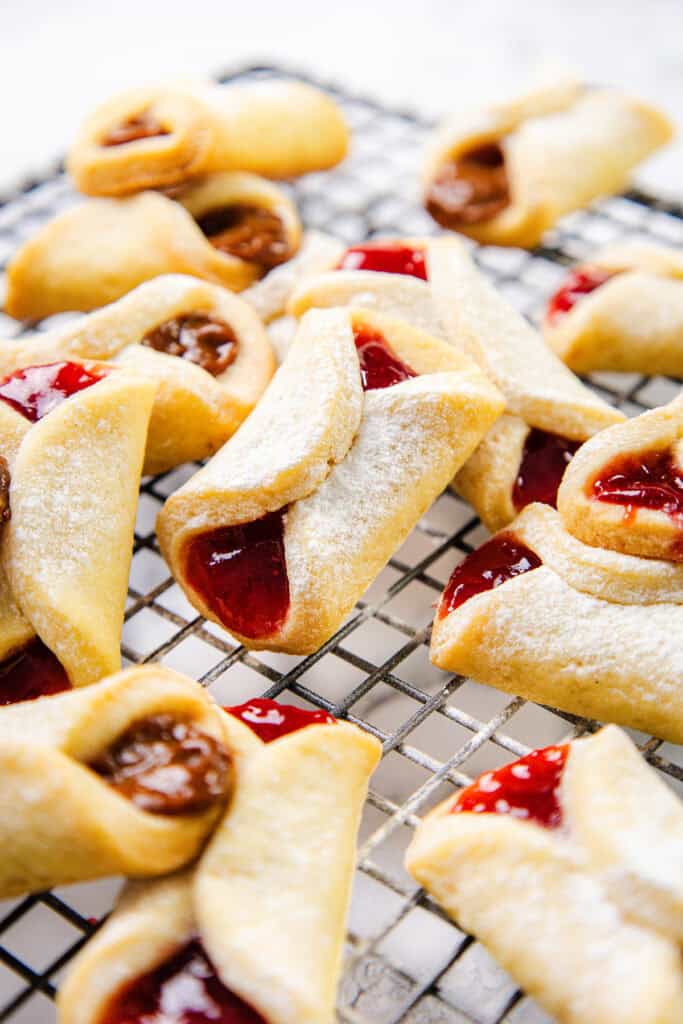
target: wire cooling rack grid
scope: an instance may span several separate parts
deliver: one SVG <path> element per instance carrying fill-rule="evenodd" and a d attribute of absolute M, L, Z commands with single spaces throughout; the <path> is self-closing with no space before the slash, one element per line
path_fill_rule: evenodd
<path fill-rule="evenodd" d="M 363 821 L 345 970 L 340 992 L 340 1020 L 352 1024 L 546 1024 L 548 1019 L 493 961 L 482 946 L 458 930 L 404 872 L 401 859 L 418 816 L 474 776 L 543 745 L 593 729 L 595 725 L 441 672 L 429 664 L 427 649 L 433 606 L 454 565 L 486 536 L 470 509 L 450 492 L 442 495 L 366 594 L 339 632 L 315 654 L 305 658 L 245 651 L 195 613 L 169 575 L 155 542 L 154 521 L 163 500 L 197 468 L 188 465 L 142 484 L 123 645 L 126 662 L 160 661 L 200 679 L 222 703 L 237 703 L 257 694 L 322 707 L 366 728 L 383 741 L 384 758 L 374 778 Z M 431 126 L 411 113 L 384 110 L 368 100 L 329 87 L 343 105 L 354 131 L 353 154 L 338 171 L 306 177 L 292 188 L 305 223 L 354 242 L 374 234 L 425 234 L 435 228 L 416 202 L 417 174 L 423 144 Z M 55 1019 L 52 1000 L 66 964 L 109 910 L 119 882 L 110 880 L 68 888 L 0 905 L 0 1020 L 22 1024 L 48 1024 Z M 517 307 L 535 321 L 568 262 L 588 254 L 594 246 L 626 237 L 645 237 L 673 245 L 683 243 L 683 209 L 633 192 L 566 218 L 539 251 L 481 248 L 475 254 L 480 265 Z M 6 261 L 20 242 L 76 198 L 58 169 L 0 203 L 0 261 Z M 668 401 L 681 387 L 677 380 L 597 373 L 589 383 L 629 415 Z M 683 750 L 638 734 L 640 749 L 674 786 L 683 790 Z M 225 77 L 241 81 L 267 77 L 303 77 L 269 68 L 250 68 Z M 23 327 L 0 313 L 0 336 L 18 335 Z"/>

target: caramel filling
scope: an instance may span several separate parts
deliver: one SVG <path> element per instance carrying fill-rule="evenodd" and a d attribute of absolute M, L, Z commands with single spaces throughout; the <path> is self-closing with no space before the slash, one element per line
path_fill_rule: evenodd
<path fill-rule="evenodd" d="M 430 185 L 425 200 L 427 210 L 437 223 L 446 228 L 454 230 L 490 221 L 510 204 L 510 193 L 503 150 L 498 143 L 490 143 L 478 147 L 442 165 Z"/>
<path fill-rule="evenodd" d="M 102 140 L 101 145 L 105 147 L 114 147 L 149 138 L 165 136 L 170 134 L 149 111 L 143 111 L 112 128 Z"/>
<path fill-rule="evenodd" d="M 214 376 L 222 374 L 237 356 L 239 344 L 236 335 L 228 324 L 217 318 L 200 314 L 190 314 L 166 321 L 147 333 L 140 343 L 158 351 L 184 359 L 194 363 Z"/>
<path fill-rule="evenodd" d="M 222 252 L 247 262 L 259 265 L 264 273 L 290 258 L 291 250 L 282 220 L 274 213 L 266 209 L 248 204 L 235 204 L 226 207 L 209 211 L 197 219 L 197 223 L 213 246 Z"/>
<path fill-rule="evenodd" d="M 0 456 L 0 522 L 6 522 L 10 519 L 11 515 L 9 495 L 10 481 L 10 473 L 8 463 L 5 457 Z"/>
<path fill-rule="evenodd" d="M 215 738 L 201 731 L 194 725 L 168 714 L 157 714 L 134 723 L 88 766 L 109 785 L 145 812 L 169 816 L 203 812 L 228 795 L 233 780 L 228 753 Z"/>

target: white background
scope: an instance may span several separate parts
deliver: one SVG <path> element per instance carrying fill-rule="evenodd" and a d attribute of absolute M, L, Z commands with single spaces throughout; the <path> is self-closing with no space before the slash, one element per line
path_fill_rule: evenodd
<path fill-rule="evenodd" d="M 111 0 L 106 4 L 85 0 L 0 0 L 0 77 L 2 116 L 0 135 L 0 190 L 41 167 L 62 152 L 84 113 L 117 89 L 169 76 L 216 71 L 246 62 L 282 61 L 328 77 L 388 102 L 436 114 L 481 95 L 507 91 L 541 63 L 565 62 L 582 70 L 590 81 L 616 83 L 661 103 L 675 118 L 683 108 L 683 0 L 576 0 L 566 3 L 538 0 L 410 0 L 344 0 L 335 4 L 319 0 L 152 0 Z M 640 181 L 683 196 L 683 147 L 679 144 L 652 160 Z"/>

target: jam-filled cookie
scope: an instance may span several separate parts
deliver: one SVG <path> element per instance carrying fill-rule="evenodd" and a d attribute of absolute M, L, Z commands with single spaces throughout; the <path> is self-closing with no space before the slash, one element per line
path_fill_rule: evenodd
<path fill-rule="evenodd" d="M 64 362 L 28 366 L 0 379 L 0 475 L 2 518 L 0 529 L 0 705 L 94 682 L 120 667 L 120 642 L 145 441 L 156 384 L 115 364 Z"/>
<path fill-rule="evenodd" d="M 58 997 L 59 1024 L 140 1024 L 172 1011 L 174 1020 L 227 1021 L 236 1024 L 332 1024 L 359 820 L 369 777 L 379 759 L 380 743 L 361 730 L 321 712 L 311 712 L 257 699 L 224 715 L 245 733 L 242 742 L 243 755 L 235 764 L 234 794 L 227 811 L 195 869 L 162 881 L 131 885 L 109 920 L 74 961 Z"/>
<path fill-rule="evenodd" d="M 57 216 L 21 247 L 8 265 L 5 310 L 18 319 L 40 319 L 59 312 L 75 310 L 86 312 L 120 298 L 134 287 L 163 273 L 189 274 L 238 292 L 291 258 L 298 249 L 302 232 L 295 206 L 279 187 L 255 175 L 225 172 L 191 184 L 178 201 L 152 191 L 125 199 L 91 199 Z"/>
<path fill-rule="evenodd" d="M 481 940 L 512 976 L 562 1024 L 677 1024 L 683 1019 L 683 971 L 680 948 L 683 941 L 683 805 L 642 758 L 625 734 L 611 725 L 590 738 L 537 750 L 512 764 L 486 774 L 430 812 L 419 826 L 405 859 L 410 872 L 460 925 Z"/>
<path fill-rule="evenodd" d="M 481 243 L 533 247 L 561 216 L 587 205 L 594 199 L 623 190 L 635 165 L 671 139 L 674 127 L 661 111 L 612 89 L 586 87 L 574 81 L 563 81 L 510 101 L 460 113 L 443 124 L 429 152 L 424 175 L 424 204 L 439 225 L 469 235 Z"/>
<path fill-rule="evenodd" d="M 679 640 L 683 629 L 683 566 L 671 561 L 643 558 L 585 544 L 566 529 L 558 512 L 545 505 L 533 503 L 510 524 L 457 565 L 442 595 L 432 631 L 431 658 L 436 665 L 520 696 L 579 715 L 643 730 L 676 743 L 683 742 L 683 648 Z"/>
<path fill-rule="evenodd" d="M 463 243 L 453 238 L 372 242 L 348 249 L 335 269 L 301 283 L 292 296 L 289 309 L 297 316 L 310 307 L 353 305 L 387 312 L 447 340 L 451 345 L 473 358 L 494 382 L 506 399 L 506 410 L 456 477 L 455 487 L 474 507 L 484 523 L 493 531 L 508 523 L 527 504 L 539 500 L 554 505 L 564 469 L 581 443 L 596 432 L 625 418 L 579 381 L 547 347 L 532 326 L 498 294 L 474 266 Z"/>
<path fill-rule="evenodd" d="M 158 473 L 186 461 L 201 459 L 213 454 L 241 424 L 263 393 L 275 369 L 275 358 L 263 326 L 255 312 L 242 299 L 217 286 L 183 275 L 166 275 L 144 283 L 116 303 L 65 326 L 0 343 L 0 375 L 27 365 L 76 358 L 112 360 L 158 384 L 148 432 L 144 469 L 145 473 Z"/>
<path fill-rule="evenodd" d="M 191 602 L 209 618 L 220 623 L 248 646 L 300 653 L 315 650 L 332 635 L 357 600 L 501 412 L 503 399 L 474 364 L 445 344 L 401 322 L 368 311 L 312 310 L 303 320 L 288 355 L 256 409 L 237 434 L 200 472 L 168 499 L 158 519 L 158 534 L 163 554 Z"/>
<path fill-rule="evenodd" d="M 320 90 L 298 82 L 265 82 L 245 85 L 218 85 L 207 82 L 185 85 L 173 85 L 127 91 L 99 107 L 86 121 L 68 156 L 67 166 L 79 190 L 90 195 L 115 196 L 147 189 L 181 186 L 200 176 L 227 170 L 247 171 L 275 178 L 285 178 L 332 167 L 346 156 L 349 132 L 338 104 Z"/>
<path fill-rule="evenodd" d="M 645 557 L 683 561 L 683 394 L 671 402 L 599 433 L 583 446 L 567 470 L 558 494 L 558 508 L 567 529 L 583 543 Z"/>
<path fill-rule="evenodd" d="M 84 689 L 0 708 L 0 833 L 3 855 L 0 865 L 0 897 L 4 898 L 57 885 L 116 874 L 150 878 L 180 867 L 194 857 L 233 792 L 235 756 L 242 750 L 242 731 L 227 720 L 198 683 L 157 665 L 126 670 Z"/>
<path fill-rule="evenodd" d="M 626 242 L 611 246 L 595 254 L 585 263 L 574 267 L 549 302 L 544 323 L 544 333 L 547 342 L 565 363 L 579 374 L 599 370 L 683 376 L 683 257 L 678 250 L 646 243 Z"/>

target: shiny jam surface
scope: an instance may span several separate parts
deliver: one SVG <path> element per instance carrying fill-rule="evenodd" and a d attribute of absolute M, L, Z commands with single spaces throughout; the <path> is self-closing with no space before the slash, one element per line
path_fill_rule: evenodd
<path fill-rule="evenodd" d="M 0 398 L 29 420 L 35 423 L 46 415 L 72 395 L 91 386 L 101 380 L 109 372 L 101 368 L 89 368 L 79 363 L 69 362 L 59 362 L 50 364 L 33 366 L 20 369 L 0 380 Z"/>
<path fill-rule="evenodd" d="M 572 309 L 577 302 L 584 296 L 596 290 L 614 275 L 614 271 L 609 271 L 593 266 L 584 266 L 571 271 L 560 288 L 549 300 L 546 317 L 548 323 L 553 324 Z"/>
<path fill-rule="evenodd" d="M 512 494 L 513 504 L 518 512 L 532 502 L 540 502 L 556 507 L 557 493 L 566 468 L 581 444 L 551 433 L 532 428 L 527 436 Z"/>
<path fill-rule="evenodd" d="M 683 520 L 683 469 L 677 466 L 670 449 L 661 451 L 649 452 L 636 455 L 620 455 L 609 464 L 592 484 L 592 496 L 601 501 L 625 506 L 626 517 L 630 518 L 638 507 L 660 511 L 674 518 Z"/>
<path fill-rule="evenodd" d="M 219 800 L 227 796 L 231 780 L 229 755 L 218 741 L 189 722 L 181 720 L 169 714 L 158 714 L 135 722 L 88 766 L 110 786 L 145 812 L 172 816 L 199 813 L 208 809 Z"/>
<path fill-rule="evenodd" d="M 223 373 L 236 357 L 238 349 L 238 340 L 231 327 L 221 319 L 201 314 L 189 314 L 163 322 L 148 332 L 141 340 L 141 344 L 167 354 L 179 357 L 194 363 L 214 376 Z"/>
<path fill-rule="evenodd" d="M 538 555 L 515 537 L 512 533 L 503 532 L 496 535 L 468 556 L 453 572 L 447 585 L 439 606 L 438 617 L 442 618 L 478 594 L 495 588 L 515 577 L 539 567 L 542 563 Z"/>
<path fill-rule="evenodd" d="M 358 355 L 363 391 L 375 390 L 389 387 L 418 375 L 408 365 L 402 362 L 379 333 L 363 327 L 354 332 L 354 338 Z"/>
<path fill-rule="evenodd" d="M 528 755 L 495 771 L 487 772 L 459 794 L 450 813 L 464 812 L 504 814 L 532 821 L 551 829 L 559 827 L 562 822 L 562 813 L 558 797 L 558 790 L 569 750 L 569 745 L 547 747 L 533 751 Z"/>
<path fill-rule="evenodd" d="M 290 600 L 284 541 L 285 507 L 252 522 L 221 528 L 196 536 L 189 542 L 186 553 L 186 572 L 190 584 L 228 630 L 253 639 L 265 638 L 276 632 L 283 624 L 288 612 Z"/>
<path fill-rule="evenodd" d="M 230 707 L 224 707 L 225 711 L 238 718 L 247 725 L 266 743 L 313 724 L 335 724 L 337 720 L 333 716 L 322 710 L 307 710 L 291 705 L 287 705 L 265 698 L 255 698 L 244 704 Z"/>
<path fill-rule="evenodd" d="M 199 940 L 194 939 L 160 965 L 124 986 L 112 999 L 98 1024 L 267 1024 L 262 1017 L 228 989 L 220 981 Z"/>
<path fill-rule="evenodd" d="M 504 154 L 501 146 L 496 143 L 489 143 L 462 154 L 457 159 L 447 162 L 440 168 L 429 187 L 425 200 L 426 207 L 431 216 L 443 227 L 456 230 L 460 228 L 485 222 L 492 219 L 509 205 L 510 197 Z"/>
<path fill-rule="evenodd" d="M 290 247 L 283 223 L 279 216 L 267 209 L 246 204 L 235 204 L 208 212 L 197 219 L 197 223 L 213 246 L 223 252 L 248 262 L 259 264 L 264 272 L 286 261 L 291 255 Z"/>
<path fill-rule="evenodd" d="M 70 689 L 71 685 L 64 669 L 53 653 L 36 637 L 25 646 L 7 657 L 0 665 L 0 705 L 7 705 L 51 695 Z"/>
<path fill-rule="evenodd" d="M 165 136 L 170 134 L 153 116 L 149 111 L 143 111 L 114 127 L 101 141 L 101 145 L 105 147 L 113 147 L 148 138 Z"/>
<path fill-rule="evenodd" d="M 336 269 L 351 270 L 360 270 L 390 273 L 416 277 L 422 280 L 428 279 L 424 248 L 405 245 L 401 242 L 391 243 L 370 243 L 354 246 L 346 250 Z"/>

